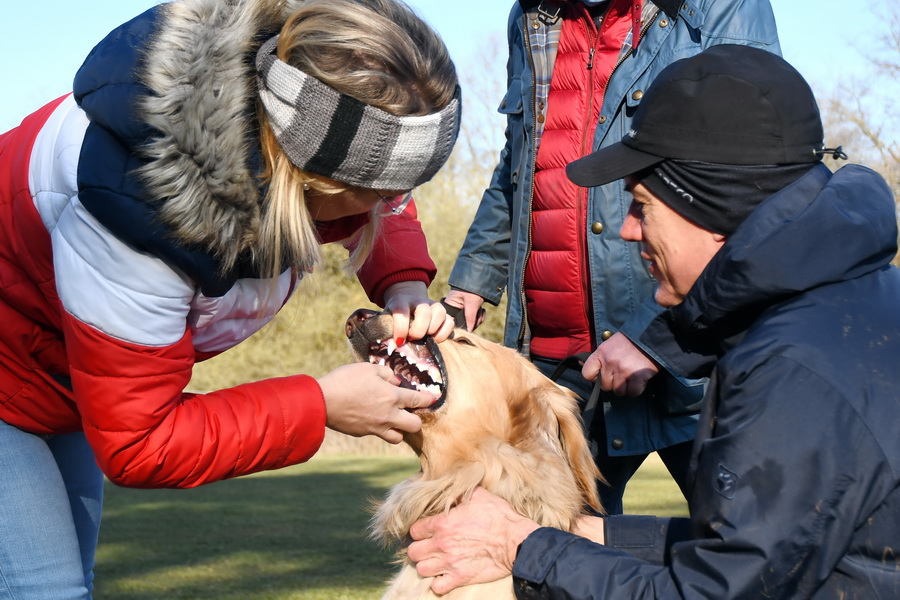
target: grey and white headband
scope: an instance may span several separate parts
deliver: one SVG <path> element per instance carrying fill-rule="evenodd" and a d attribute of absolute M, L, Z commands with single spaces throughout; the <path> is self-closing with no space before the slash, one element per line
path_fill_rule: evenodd
<path fill-rule="evenodd" d="M 399 116 L 369 105 L 339 92 L 326 84 L 278 59 L 275 53 L 278 35 L 264 43 L 257 53 L 256 65 L 259 93 L 268 118 L 279 144 L 292 163 L 300 169 L 328 177 L 347 184 L 371 189 L 409 190 L 431 179 L 446 162 L 454 146 L 460 127 L 461 101 L 459 86 L 451 102 L 438 112 L 422 116 Z"/>

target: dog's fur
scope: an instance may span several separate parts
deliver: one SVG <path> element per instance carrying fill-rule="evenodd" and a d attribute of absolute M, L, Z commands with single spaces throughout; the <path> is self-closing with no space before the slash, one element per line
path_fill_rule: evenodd
<path fill-rule="evenodd" d="M 445 512 L 481 486 L 507 500 L 515 510 L 544 526 L 570 530 L 587 505 L 601 511 L 597 488 L 600 477 L 585 440 L 574 394 L 550 381 L 518 353 L 462 330 L 456 330 L 452 338 L 439 345 L 448 380 L 443 403 L 438 409 L 418 409 L 424 425 L 419 433 L 405 435 L 405 440 L 421 459 L 421 473 L 393 487 L 385 501 L 378 508 L 372 523 L 372 535 L 388 543 L 407 545 L 410 526 L 420 518 Z M 402 600 L 439 598 L 429 590 L 431 579 L 418 576 L 413 565 L 406 559 L 383 598 Z M 362 339 L 389 339 L 392 332 L 392 316 L 371 314 L 358 327 L 348 322 L 348 335 L 358 360 L 368 360 Z M 446 600 L 514 598 L 511 577 L 492 584 L 467 586 L 440 597 Z"/>

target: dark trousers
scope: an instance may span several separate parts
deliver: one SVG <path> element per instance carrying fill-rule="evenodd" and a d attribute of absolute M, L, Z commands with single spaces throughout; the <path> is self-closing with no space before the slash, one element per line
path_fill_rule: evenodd
<path fill-rule="evenodd" d="M 609 456 L 603 407 L 599 404 L 594 412 L 589 437 L 592 454 L 599 469 L 607 483 L 598 485 L 601 501 L 606 512 L 610 515 L 623 514 L 623 497 L 626 485 L 649 454 L 617 456 Z M 683 494 L 686 495 L 693 441 L 686 441 L 656 451 Z M 575 391 L 585 404 L 590 397 L 594 383 L 583 378 L 579 367 L 572 367 L 564 370 L 556 379 L 557 383 Z M 533 363 L 548 377 L 552 376 L 561 361 L 532 356 Z"/>

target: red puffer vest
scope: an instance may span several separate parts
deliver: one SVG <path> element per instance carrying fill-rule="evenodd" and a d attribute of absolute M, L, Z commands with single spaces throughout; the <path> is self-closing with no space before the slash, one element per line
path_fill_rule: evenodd
<path fill-rule="evenodd" d="M 631 17 L 632 0 L 613 0 L 599 30 L 582 3 L 574 2 L 567 5 L 551 82 L 543 132 L 536 158 L 531 223 L 532 248 L 526 264 L 524 283 L 527 314 L 532 337 L 530 345 L 532 354 L 549 358 L 563 358 L 569 355 L 594 349 L 589 269 L 586 263 L 586 230 L 587 190 L 570 182 L 565 175 L 565 166 L 570 162 L 589 153 L 605 90 L 632 22 Z"/>

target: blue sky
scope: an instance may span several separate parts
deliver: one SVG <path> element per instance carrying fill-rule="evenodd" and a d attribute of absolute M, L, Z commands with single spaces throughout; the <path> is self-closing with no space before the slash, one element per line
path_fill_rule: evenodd
<path fill-rule="evenodd" d="M 46 102 L 69 91 L 73 75 L 92 46 L 114 27 L 155 4 L 153 0 L 112 0 L 80 2 L 46 0 L 38 2 L 6 2 L 0 18 L 0 80 L 3 91 L 0 95 L 0 132 L 15 126 L 23 117 Z M 864 3 L 858 0 L 772 0 L 778 24 L 784 56 L 818 89 L 827 90 L 842 79 L 856 74 L 865 67 L 862 52 L 878 52 L 871 43 L 886 27 L 873 10 L 887 11 L 886 3 Z M 511 0 L 408 0 L 410 4 L 440 32 L 461 69 L 479 59 L 477 54 L 487 38 L 500 40 L 499 48 L 505 49 L 503 37 Z M 498 65 L 502 66 L 506 56 L 497 56 Z"/>

